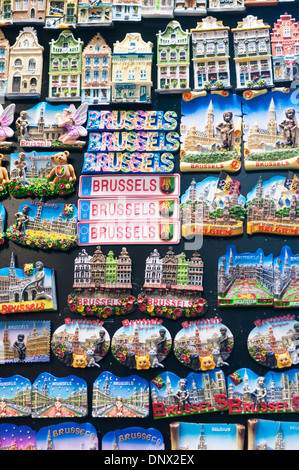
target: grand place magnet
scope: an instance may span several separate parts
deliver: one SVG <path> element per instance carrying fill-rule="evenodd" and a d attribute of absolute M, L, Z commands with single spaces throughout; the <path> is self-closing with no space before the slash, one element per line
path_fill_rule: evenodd
<path fill-rule="evenodd" d="M 102 450 L 124 451 L 133 450 L 138 450 L 157 451 L 165 449 L 163 436 L 159 430 L 153 428 L 147 429 L 140 427 L 131 427 L 120 430 L 111 431 L 104 435 L 102 441 Z M 121 457 L 114 456 L 115 462 Z"/>
<path fill-rule="evenodd" d="M 123 320 L 123 326 L 114 333 L 111 343 L 111 351 L 116 360 L 130 369 L 140 371 L 152 368 L 165 367 L 162 363 L 169 353 L 172 345 L 172 339 L 170 333 L 162 324 L 162 320 L 156 319 L 142 319 L 140 320 Z"/>
<path fill-rule="evenodd" d="M 15 375 L 7 378 L 0 378 L 0 418 L 10 418 L 30 416 L 31 414 L 31 404 L 32 398 L 31 391 L 31 384 L 30 380 L 19 375 Z"/>
<path fill-rule="evenodd" d="M 274 307 L 280 309 L 299 307 L 299 254 L 293 254 L 289 246 L 283 246 L 280 255 L 274 259 Z"/>
<path fill-rule="evenodd" d="M 216 317 L 208 319 L 196 320 L 189 322 L 186 321 L 182 323 L 182 328 L 176 335 L 174 339 L 174 353 L 177 359 L 184 365 L 196 371 L 205 371 L 229 365 L 228 360 L 233 348 L 234 342 L 233 336 L 231 332 L 226 326 L 221 323 L 221 318 Z"/>
<path fill-rule="evenodd" d="M 98 320 L 77 320 L 65 319 L 65 323 L 56 329 L 52 335 L 51 346 L 54 355 L 66 365 L 78 369 L 89 367 L 100 367 L 99 363 L 105 356 L 108 352 L 110 345 L 110 337 L 106 329 L 102 325 L 104 324 Z"/>

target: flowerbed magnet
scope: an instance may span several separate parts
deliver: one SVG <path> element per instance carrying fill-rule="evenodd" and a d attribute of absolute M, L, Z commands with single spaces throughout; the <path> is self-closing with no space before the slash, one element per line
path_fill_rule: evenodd
<path fill-rule="evenodd" d="M 273 306 L 273 254 L 265 256 L 262 249 L 258 249 L 255 253 L 237 253 L 234 245 L 229 245 L 224 255 L 219 258 L 218 263 L 218 274 L 217 278 L 218 294 L 218 305 L 223 307 L 234 306 Z"/>
<path fill-rule="evenodd" d="M 55 376 L 44 371 L 37 377 L 33 383 L 32 388 L 32 418 L 68 418 L 83 417 L 87 415 L 87 383 L 82 379 L 73 375 L 61 378 Z"/>
<path fill-rule="evenodd" d="M 274 259 L 274 308 L 291 308 L 299 306 L 299 254 L 293 254 L 289 246 L 282 247 L 280 256 Z"/>
<path fill-rule="evenodd" d="M 31 393 L 31 384 L 30 380 L 19 375 L 15 375 L 7 378 L 0 378 L 0 390 L 1 394 L 0 403 L 0 418 L 10 418 L 30 416 L 31 412 L 31 402 L 32 398 Z"/>
<path fill-rule="evenodd" d="M 21 203 L 18 210 L 15 214 L 15 223 L 8 228 L 6 233 L 7 238 L 18 244 L 33 248 L 48 249 L 52 249 L 62 251 L 67 251 L 71 248 L 77 245 L 77 236 L 76 232 L 77 226 L 77 209 L 73 204 L 61 203 L 48 203 L 32 200 Z"/>
<path fill-rule="evenodd" d="M 51 326 L 49 321 L 37 321 L 5 321 L 0 322 L 0 345 L 2 353 L 0 360 L 0 364 L 17 363 L 27 363 L 50 362 L 50 342 Z"/>
<path fill-rule="evenodd" d="M 68 162 L 69 152 L 66 150 L 58 153 L 52 152 L 26 152 L 12 153 L 10 156 L 10 180 L 8 186 L 9 193 L 14 197 L 18 198 L 31 197 L 44 197 L 58 195 L 63 196 L 71 194 L 75 191 L 76 175 L 73 166 Z"/>
<path fill-rule="evenodd" d="M 299 158 L 298 139 L 297 113 L 299 108 L 294 103 L 290 89 L 283 88 L 279 88 L 272 91 L 263 90 L 260 94 L 250 90 L 243 93 L 243 99 L 244 145 L 244 160 L 245 170 L 299 169 L 298 156 Z"/>
<path fill-rule="evenodd" d="M 195 317 L 203 315 L 207 309 L 207 304 L 206 300 L 202 298 L 203 284 L 203 262 L 200 253 L 194 252 L 189 261 L 184 253 L 175 254 L 171 246 L 162 259 L 156 247 L 146 260 L 143 290 L 137 299 L 137 303 L 139 311 L 153 316 L 161 316 L 175 320 L 181 317 Z"/>
<path fill-rule="evenodd" d="M 66 105 L 52 105 L 45 102 L 42 102 L 27 110 L 21 111 L 19 116 L 16 120 L 16 134 L 21 147 L 37 147 L 48 148 L 53 147 L 67 149 L 82 149 L 86 142 L 81 139 L 88 134 L 83 125 L 87 118 L 88 103 L 84 103 L 77 108 L 73 105 L 68 106 Z"/>
<path fill-rule="evenodd" d="M 171 372 L 164 372 L 155 378 L 150 382 L 151 392 L 151 399 L 154 419 L 171 418 L 178 416 L 190 416 L 205 413 L 218 412 L 226 410 L 228 406 L 227 399 L 227 393 L 225 377 L 222 371 L 215 369 L 216 370 L 199 373 L 190 373 L 186 378 L 182 378 Z"/>
<path fill-rule="evenodd" d="M 100 367 L 99 363 L 108 352 L 110 345 L 110 337 L 106 329 L 102 325 L 104 324 L 98 320 L 77 320 L 65 319 L 65 323 L 56 329 L 52 335 L 51 346 L 54 355 L 66 365 L 78 369 L 89 367 Z"/>
<path fill-rule="evenodd" d="M 110 431 L 103 436 L 101 450 L 117 450 L 121 451 L 136 450 L 140 450 L 157 451 L 165 449 L 163 436 L 159 430 L 153 428 L 147 429 L 140 427 L 131 427 L 129 428 L 125 428 L 121 430 Z"/>
<path fill-rule="evenodd" d="M 212 370 L 216 368 L 221 368 L 229 365 L 228 360 L 233 348 L 234 342 L 233 336 L 231 332 L 226 326 L 221 323 L 221 318 L 213 318 L 188 322 L 186 321 L 182 323 L 182 329 L 176 335 L 174 339 L 174 353 L 177 359 L 184 365 L 196 371 L 203 371 Z"/>
<path fill-rule="evenodd" d="M 174 422 L 169 425 L 170 429 L 171 445 L 171 450 L 181 450 L 179 451 L 192 450 L 244 450 L 245 426 L 240 424 L 224 424 L 222 423 L 216 424 L 181 422 Z"/>
<path fill-rule="evenodd" d="M 286 176 L 278 175 L 273 177 L 268 180 L 263 182 L 261 176 L 254 187 L 247 195 L 246 207 L 247 211 L 247 233 L 251 235 L 258 233 L 276 234 L 282 236 L 294 236 L 299 234 L 299 215 L 298 211 L 299 201 L 299 180 L 297 175 L 289 171 Z"/>
<path fill-rule="evenodd" d="M 247 340 L 247 345 L 250 356 L 260 365 L 273 369 L 279 369 L 288 368 L 299 363 L 299 356 L 298 352 L 299 344 L 299 323 L 294 320 L 294 315 L 287 314 L 282 316 L 255 321 L 255 327 L 250 333 Z"/>
<path fill-rule="evenodd" d="M 191 171 L 211 171 L 215 172 L 222 170 L 229 172 L 237 172 L 241 166 L 241 143 L 242 129 L 241 106 L 241 99 L 238 95 L 232 94 L 227 91 L 220 92 L 212 92 L 208 94 L 204 91 L 200 96 L 196 97 L 196 93 L 192 94 L 187 92 L 183 95 L 181 109 L 182 113 L 181 126 L 181 138 L 180 169 L 182 172 Z M 205 119 L 202 115 L 206 115 Z"/>
<path fill-rule="evenodd" d="M 135 375 L 122 378 L 118 377 L 107 371 L 100 374 L 93 384 L 92 403 L 92 416 L 102 418 L 144 418 L 149 416 L 149 383 L 144 379 Z"/>
<path fill-rule="evenodd" d="M 37 450 L 71 451 L 73 450 L 90 451 L 98 450 L 98 440 L 97 431 L 91 423 L 77 423 L 72 421 L 47 426 L 39 429 L 36 435 L 37 443 Z"/>
<path fill-rule="evenodd" d="M 151 368 L 164 367 L 162 363 L 169 353 L 172 345 L 172 340 L 169 332 L 162 324 L 162 320 L 156 319 L 144 319 L 140 320 L 123 320 L 123 326 L 114 333 L 111 343 L 111 351 L 116 360 L 130 369 L 139 371 L 146 370 Z"/>
<path fill-rule="evenodd" d="M 115 257 L 112 249 L 106 254 L 103 253 L 99 245 L 93 255 L 89 255 L 84 248 L 75 259 L 74 268 L 74 272 L 73 293 L 68 296 L 68 303 L 71 311 L 85 315 L 91 315 L 103 318 L 108 318 L 112 315 L 125 315 L 131 313 L 135 308 L 135 298 L 131 294 L 132 286 L 131 281 L 132 261 L 125 247 L 123 247 L 118 257 Z"/>
<path fill-rule="evenodd" d="M 248 422 L 248 439 L 247 450 L 252 451 L 266 450 L 275 451 L 273 450 L 282 451 L 286 450 L 289 451 L 294 451 L 298 450 L 298 432 L 299 428 L 298 423 L 293 421 L 291 422 L 256 419 L 250 419 Z"/>
<path fill-rule="evenodd" d="M 240 183 L 232 178 L 224 172 L 221 172 L 219 177 L 209 177 L 198 183 L 193 179 L 187 191 L 181 197 L 181 222 L 182 236 L 187 238 L 195 235 L 218 236 L 223 236 L 228 237 L 242 234 L 246 211 L 245 206 L 246 198 L 240 194 Z"/>

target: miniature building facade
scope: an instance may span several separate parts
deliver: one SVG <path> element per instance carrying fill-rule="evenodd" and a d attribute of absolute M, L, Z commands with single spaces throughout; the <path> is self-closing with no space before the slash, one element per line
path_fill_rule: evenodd
<path fill-rule="evenodd" d="M 269 29 L 270 27 L 253 15 L 249 15 L 238 23 L 237 28 L 232 29 L 234 41 L 234 51 L 236 72 L 237 84 L 237 88 L 246 88 L 272 86 L 273 84 L 272 61 Z"/>
<path fill-rule="evenodd" d="M 142 3 L 142 16 L 146 18 L 160 17 L 167 18 L 173 18 L 174 2 L 174 0 L 143 0 Z"/>
<path fill-rule="evenodd" d="M 157 40 L 158 56 L 157 60 L 158 86 L 158 91 L 172 92 L 172 93 L 185 91 L 189 89 L 190 50 L 189 41 L 190 43 L 190 34 L 188 30 L 184 31 L 178 21 L 171 21 L 167 26 L 164 32 L 159 31 L 157 35 Z"/>
<path fill-rule="evenodd" d="M 207 0 L 174 0 L 175 2 L 174 14 L 181 15 L 205 15 L 207 11 Z"/>
<path fill-rule="evenodd" d="M 87 102 L 93 104 L 106 104 L 110 103 L 111 95 L 111 50 L 99 33 L 98 33 L 83 50 L 82 59 L 82 77 L 81 98 L 82 102 Z"/>
<path fill-rule="evenodd" d="M 13 1 L 11 0 L 0 0 L 0 26 L 11 24 L 12 24 L 13 20 Z"/>
<path fill-rule="evenodd" d="M 293 80 L 298 73 L 299 55 L 299 22 L 295 20 L 290 14 L 285 14 L 280 16 L 280 17 L 274 25 L 271 34 L 271 39 L 273 62 L 273 69 L 274 81 L 288 81 Z"/>
<path fill-rule="evenodd" d="M 2 95 L 3 97 L 7 91 L 8 78 L 9 64 L 9 57 L 10 47 L 8 39 L 7 40 L 5 36 L 2 31 L 1 29 L 0 32 L 0 100 Z"/>
<path fill-rule="evenodd" d="M 78 1 L 78 15 L 77 26 L 110 26 L 112 23 L 112 1 L 93 1 L 88 0 L 84 1 Z"/>
<path fill-rule="evenodd" d="M 46 6 L 47 0 L 14 0 L 13 17 L 13 23 L 44 24 L 45 20 L 46 10 Z"/>
<path fill-rule="evenodd" d="M 114 0 L 112 4 L 112 21 L 141 21 L 142 11 L 142 0 Z"/>
<path fill-rule="evenodd" d="M 77 12 L 78 0 L 47 0 L 47 6 L 45 24 L 45 28 L 55 28 L 53 29 L 62 28 L 75 27 L 77 22 Z"/>
<path fill-rule="evenodd" d="M 59 36 L 57 40 L 52 39 L 50 45 L 49 83 L 49 94 L 47 100 L 52 101 L 74 100 L 79 101 L 80 99 L 82 65 L 82 55 L 83 43 L 80 38 L 76 40 L 71 32 L 65 29 Z"/>
<path fill-rule="evenodd" d="M 191 30 L 193 58 L 194 86 L 194 90 L 225 88 L 230 87 L 229 46 L 229 27 L 225 27 L 222 22 L 212 17 L 205 17 L 195 28 Z"/>
<path fill-rule="evenodd" d="M 152 80 L 151 80 L 153 52 L 152 51 L 153 44 L 150 42 L 144 42 L 139 33 L 128 33 L 122 42 L 117 41 L 114 45 L 112 56 L 112 73 L 111 90 L 112 102 L 149 102 L 151 95 Z"/>
<path fill-rule="evenodd" d="M 245 11 L 245 9 L 244 0 L 209 0 L 208 8 L 209 10 L 217 12 L 234 10 L 234 12 L 239 11 Z"/>
<path fill-rule="evenodd" d="M 36 97 L 40 97 L 42 82 L 43 58 L 43 52 L 44 48 L 38 43 L 37 33 L 33 27 L 24 27 L 18 36 L 14 45 L 10 47 L 9 70 L 7 92 L 7 98 L 15 98 L 27 96 Z"/>

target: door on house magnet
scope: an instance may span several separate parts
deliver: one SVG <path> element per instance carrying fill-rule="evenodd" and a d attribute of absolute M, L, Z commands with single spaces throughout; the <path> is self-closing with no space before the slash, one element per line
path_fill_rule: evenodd
<path fill-rule="evenodd" d="M 19 93 L 21 90 L 21 76 L 19 75 L 15 75 L 14 77 L 13 75 L 12 86 L 12 92 L 17 93 Z"/>
<path fill-rule="evenodd" d="M 147 99 L 147 95 L 146 90 L 147 92 L 147 87 L 145 86 L 141 86 L 140 89 L 140 101 L 146 101 Z"/>
<path fill-rule="evenodd" d="M 73 23 L 74 21 L 75 12 L 75 8 L 74 4 L 70 4 L 67 6 L 66 15 L 66 22 L 69 23 Z"/>

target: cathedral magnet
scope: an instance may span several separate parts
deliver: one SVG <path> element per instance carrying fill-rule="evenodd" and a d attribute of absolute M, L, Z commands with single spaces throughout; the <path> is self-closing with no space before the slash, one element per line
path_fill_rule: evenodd
<path fill-rule="evenodd" d="M 92 403 L 92 416 L 96 418 L 144 418 L 149 416 L 149 383 L 144 379 L 135 375 L 124 377 L 118 377 L 107 371 L 100 374 L 93 384 Z"/>
<path fill-rule="evenodd" d="M 282 450 L 293 451 L 299 450 L 299 427 L 298 422 L 277 421 L 258 419 L 248 419 L 248 440 L 247 449 L 250 451 L 269 450 L 271 451 L 275 450 L 282 451 Z"/>
<path fill-rule="evenodd" d="M 72 421 L 64 422 L 57 424 L 44 427 L 38 430 L 36 434 L 37 446 L 37 450 L 51 450 L 76 451 L 80 450 L 91 451 L 98 450 L 98 440 L 97 431 L 91 423 L 79 423 Z"/>
<path fill-rule="evenodd" d="M 172 339 L 170 333 L 162 324 L 162 320 L 156 319 L 143 319 L 141 320 L 123 320 L 123 326 L 114 333 L 111 343 L 111 350 L 113 355 L 117 361 L 130 369 L 139 371 L 146 370 L 153 368 L 164 367 L 162 363 L 169 353 L 172 345 Z"/>
<path fill-rule="evenodd" d="M 98 320 L 77 320 L 65 319 L 65 323 L 56 329 L 52 335 L 51 346 L 54 355 L 66 365 L 72 367 L 81 369 L 85 368 L 94 367 L 100 368 L 100 361 L 105 357 L 109 350 L 110 344 L 110 336 L 106 329 L 103 327 L 103 323 Z"/>
<path fill-rule="evenodd" d="M 102 450 L 125 451 L 138 450 L 157 451 L 165 449 L 163 436 L 159 430 L 152 428 L 147 429 L 140 427 L 132 427 L 119 430 L 111 431 L 104 435 L 102 441 Z M 114 459 L 121 458 L 115 456 Z"/>
<path fill-rule="evenodd" d="M 207 319 L 188 322 L 186 321 L 182 323 L 182 329 L 176 335 L 174 339 L 174 353 L 177 359 L 184 365 L 196 371 L 203 371 L 212 370 L 216 368 L 221 368 L 229 365 L 228 359 L 233 349 L 234 341 L 232 333 L 226 326 L 221 323 L 221 318 L 215 317 Z"/>
<path fill-rule="evenodd" d="M 32 386 L 30 380 L 19 375 L 15 375 L 7 378 L 0 378 L 0 392 L 1 396 L 0 401 L 0 418 L 10 418 L 30 416 L 31 414 Z"/>
<path fill-rule="evenodd" d="M 32 200 L 21 203 L 18 210 L 15 214 L 15 223 L 8 228 L 6 234 L 8 239 L 18 244 L 31 248 L 37 248 L 47 250 L 67 251 L 77 245 L 78 236 L 77 235 L 77 209 L 74 204 L 64 203 L 50 203 Z"/>
<path fill-rule="evenodd" d="M 287 314 L 282 316 L 256 320 L 255 327 L 250 333 L 247 340 L 247 345 L 250 356 L 259 364 L 271 369 L 279 369 L 288 368 L 299 363 L 299 322 L 294 320 L 294 315 Z"/>

